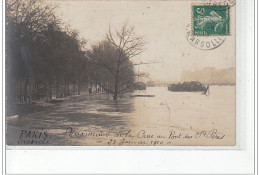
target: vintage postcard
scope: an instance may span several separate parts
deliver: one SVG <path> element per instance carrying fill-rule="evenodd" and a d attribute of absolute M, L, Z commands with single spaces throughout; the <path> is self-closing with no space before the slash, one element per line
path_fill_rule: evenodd
<path fill-rule="evenodd" d="M 5 84 L 6 128 L 6 145 L 11 146 L 236 146 L 236 141 L 236 2 L 232 0 L 224 0 L 220 1 L 208 0 L 133 1 L 110 0 L 106 1 L 76 0 L 6 0 L 5 27 L 5 68 L 6 80 Z"/>

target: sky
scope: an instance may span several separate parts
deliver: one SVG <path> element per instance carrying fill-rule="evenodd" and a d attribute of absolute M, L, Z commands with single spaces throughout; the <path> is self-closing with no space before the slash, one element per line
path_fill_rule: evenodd
<path fill-rule="evenodd" d="M 235 67 L 235 27 L 232 28 L 232 36 L 228 36 L 223 44 L 219 47 L 213 50 L 202 51 L 190 45 L 186 39 L 186 26 L 191 23 L 191 1 L 117 1 L 101 1 L 79 0 L 64 0 L 62 1 L 56 0 L 53 2 L 59 4 L 59 8 L 56 10 L 56 14 L 62 19 L 65 24 L 69 24 L 73 28 L 78 29 L 81 37 L 85 38 L 89 43 L 94 44 L 104 39 L 110 25 L 112 30 L 121 27 L 126 20 L 135 27 L 136 33 L 144 36 L 146 43 L 143 54 L 131 59 L 135 63 L 143 62 L 144 63 L 154 63 L 147 65 L 141 65 L 135 68 L 139 71 L 149 73 L 149 79 L 156 81 L 167 81 L 165 82 L 179 81 L 181 76 L 182 71 L 191 71 L 200 70 L 206 67 L 214 67 L 217 69 L 223 69 Z M 234 25 L 234 18 L 233 21 L 232 25 Z"/>

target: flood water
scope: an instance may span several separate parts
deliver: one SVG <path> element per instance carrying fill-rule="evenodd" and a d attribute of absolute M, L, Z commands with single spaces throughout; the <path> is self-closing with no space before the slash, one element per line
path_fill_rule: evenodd
<path fill-rule="evenodd" d="M 204 95 L 200 92 L 174 92 L 168 91 L 167 87 L 149 87 L 144 91 L 135 92 L 135 93 L 145 95 L 155 95 L 155 97 L 129 97 L 129 95 L 124 95 L 114 102 L 107 94 L 89 95 L 84 95 L 77 97 L 73 97 L 44 111 L 34 113 L 24 116 L 19 116 L 7 117 L 7 145 L 31 145 L 24 140 L 35 137 L 44 138 L 44 132 L 49 135 L 46 139 L 50 141 L 45 145 L 62 145 L 66 146 L 79 145 L 102 145 L 106 146 L 110 138 L 96 137 L 88 137 L 79 134 L 75 136 L 75 132 L 82 133 L 97 133 L 101 134 L 131 131 L 133 134 L 142 131 L 149 133 L 159 133 L 166 136 L 172 130 L 180 131 L 189 133 L 203 130 L 207 130 L 217 129 L 219 134 L 225 135 L 225 139 L 214 141 L 208 143 L 199 139 L 191 141 L 175 141 L 170 145 L 224 145 L 235 141 L 235 86 L 210 86 L 210 95 Z"/>

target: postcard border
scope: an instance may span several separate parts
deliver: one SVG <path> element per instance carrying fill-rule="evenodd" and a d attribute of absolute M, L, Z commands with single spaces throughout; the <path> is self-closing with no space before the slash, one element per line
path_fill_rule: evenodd
<path fill-rule="evenodd" d="M 6 159 L 6 154 L 5 135 L 5 120 L 3 116 L 4 116 L 4 98 L 2 98 L 2 128 L 2 165 L 3 169 L 2 173 L 6 175 L 6 163 L 5 165 Z M 258 115 L 258 111 L 257 107 L 258 103 L 258 96 L 256 97 L 254 96 L 254 153 L 258 153 L 258 119 L 256 118 Z M 258 95 L 258 78 L 257 80 L 258 74 L 258 59 L 257 61 L 258 53 L 257 49 L 258 47 L 258 37 L 256 40 L 254 37 L 254 94 Z M 4 69 L 5 71 L 4 64 L 4 59 L 2 59 L 2 86 L 2 97 L 4 97 Z M 3 7 L 4 1 L 2 1 L 2 38 L 4 38 L 4 19 L 3 17 L 4 11 Z M 256 168 L 256 164 L 258 163 L 258 155 L 254 155 L 254 173 L 258 174 L 258 168 Z M 257 33 L 258 25 L 257 18 L 254 16 L 254 21 L 256 25 L 254 25 L 254 36 L 258 36 L 258 31 Z M 254 14 L 258 14 L 258 6 L 256 7 L 255 5 L 259 5 L 258 4 L 257 0 L 254 0 Z M 3 48 L 4 44 L 3 39 L 2 42 L 2 58 L 4 58 L 4 50 Z"/>

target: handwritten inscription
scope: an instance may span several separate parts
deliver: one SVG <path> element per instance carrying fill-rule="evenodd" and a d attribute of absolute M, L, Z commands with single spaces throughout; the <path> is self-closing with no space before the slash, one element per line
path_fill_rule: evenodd
<path fill-rule="evenodd" d="M 154 138 L 153 134 L 146 134 L 146 131 L 145 130 L 141 130 L 140 133 L 139 131 L 137 137 L 140 138 Z"/>
<path fill-rule="evenodd" d="M 129 130 L 109 132 L 99 131 L 101 132 L 79 131 L 74 129 L 70 127 L 71 128 L 67 128 L 65 133 L 71 137 L 76 138 L 80 138 L 84 137 L 88 140 L 92 140 L 96 138 L 96 143 L 104 145 L 114 146 L 131 145 L 139 145 L 146 146 L 153 145 L 151 146 L 168 145 L 174 145 L 175 140 L 183 140 L 202 139 L 221 140 L 225 138 L 225 134 L 220 134 L 217 129 L 213 129 L 208 131 L 204 130 L 191 132 L 187 133 L 185 131 L 169 130 L 168 132 L 164 132 L 164 134 L 155 133 L 150 131 L 147 131 L 143 129 L 136 132 Z"/>
<path fill-rule="evenodd" d="M 108 137 L 108 133 L 103 133 L 102 131 L 100 132 L 96 132 L 82 131 L 78 131 L 72 128 L 68 128 L 67 130 L 66 128 L 66 134 L 67 134 L 72 137 L 86 136 L 89 137 Z"/>
<path fill-rule="evenodd" d="M 78 130 L 70 127 L 66 128 L 62 135 L 69 140 L 74 139 L 86 142 L 87 145 L 120 146 L 167 146 L 174 145 L 179 142 L 188 143 L 192 143 L 189 141 L 200 139 L 203 143 L 203 140 L 210 140 L 216 143 L 219 141 L 224 139 L 227 136 L 216 129 L 208 130 L 202 130 L 194 131 L 170 129 L 169 131 L 165 131 L 161 132 L 142 129 L 136 131 L 130 130 L 132 129 L 127 130 L 115 131 L 111 132 L 103 131 L 98 131 Z M 48 130 L 40 129 L 42 130 L 26 130 L 24 129 L 19 132 L 17 143 L 20 145 L 46 145 L 55 143 L 55 134 L 53 134 Z"/>
<path fill-rule="evenodd" d="M 207 138 L 216 139 L 222 139 L 226 136 L 224 135 L 220 135 L 216 132 L 218 132 L 217 129 L 215 129 L 208 131 L 204 131 L 204 130 L 200 132 L 197 132 L 195 136 L 195 138 L 203 137 Z"/>

